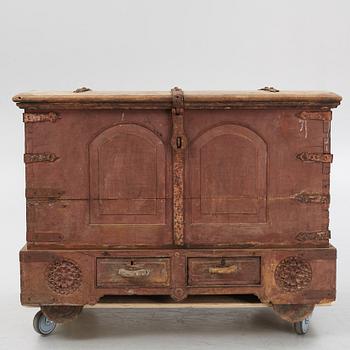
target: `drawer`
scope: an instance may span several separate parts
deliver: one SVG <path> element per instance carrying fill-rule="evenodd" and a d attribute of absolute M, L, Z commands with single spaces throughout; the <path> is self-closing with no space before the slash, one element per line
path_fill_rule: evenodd
<path fill-rule="evenodd" d="M 96 277 L 96 281 L 97 287 L 109 288 L 126 287 L 130 286 L 135 287 L 166 287 L 170 285 L 170 259 L 168 258 L 97 258 Z"/>
<path fill-rule="evenodd" d="M 224 285 L 256 285 L 260 284 L 260 257 L 226 257 L 221 258 L 188 258 L 188 285 L 193 286 Z"/>

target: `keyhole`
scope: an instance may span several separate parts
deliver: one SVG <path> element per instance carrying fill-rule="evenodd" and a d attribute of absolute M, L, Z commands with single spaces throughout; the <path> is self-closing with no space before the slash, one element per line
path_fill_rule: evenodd
<path fill-rule="evenodd" d="M 176 144 L 177 148 L 181 148 L 182 146 L 182 138 L 181 137 L 177 137 L 176 140 Z"/>

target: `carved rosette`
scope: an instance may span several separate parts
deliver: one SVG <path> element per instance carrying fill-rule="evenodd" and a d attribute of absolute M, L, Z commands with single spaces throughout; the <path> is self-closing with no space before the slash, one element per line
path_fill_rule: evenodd
<path fill-rule="evenodd" d="M 285 291 L 290 292 L 296 292 L 308 288 L 311 282 L 312 278 L 312 269 L 309 263 L 303 259 L 295 256 L 291 256 L 284 259 L 277 265 L 274 276 L 276 283 L 278 287 Z"/>
<path fill-rule="evenodd" d="M 55 261 L 48 266 L 47 271 L 47 282 L 50 289 L 55 292 L 62 295 L 68 295 L 74 293 L 81 286 L 82 280 L 82 274 L 81 270 L 78 265 L 74 262 L 70 260 L 59 260 Z"/>
<path fill-rule="evenodd" d="M 171 294 L 171 297 L 174 301 L 179 302 L 187 298 L 187 294 L 185 290 L 182 288 L 175 288 Z"/>

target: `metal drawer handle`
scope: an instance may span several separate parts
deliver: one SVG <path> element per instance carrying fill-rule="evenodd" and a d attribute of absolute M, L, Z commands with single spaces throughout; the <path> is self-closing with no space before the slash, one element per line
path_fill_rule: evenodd
<path fill-rule="evenodd" d="M 230 265 L 232 266 L 222 267 L 210 267 L 209 269 L 209 273 L 216 274 L 228 274 L 233 273 L 238 271 L 238 266 L 236 265 Z"/>
<path fill-rule="evenodd" d="M 150 274 L 150 270 L 148 269 L 129 270 L 127 269 L 121 268 L 118 270 L 118 274 L 123 277 L 130 278 L 135 278 L 148 276 Z"/>

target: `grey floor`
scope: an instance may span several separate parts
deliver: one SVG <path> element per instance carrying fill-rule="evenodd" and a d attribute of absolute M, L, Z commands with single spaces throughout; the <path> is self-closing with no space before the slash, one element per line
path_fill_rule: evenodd
<path fill-rule="evenodd" d="M 350 304 L 345 298 L 340 300 L 331 307 L 326 306 L 317 308 L 312 316 L 310 332 L 305 336 L 299 336 L 295 334 L 290 324 L 279 319 L 270 308 L 241 309 L 227 310 L 219 309 L 203 310 L 183 309 L 179 310 L 131 309 L 126 310 L 108 309 L 87 309 L 75 320 L 67 324 L 58 326 L 51 336 L 43 337 L 33 332 L 32 325 L 32 318 L 38 309 L 32 308 L 24 308 L 19 305 L 17 295 L 8 295 L 6 303 L 2 306 L 0 342 L 0 349 L 37 349 L 153 349 L 279 349 L 283 347 L 289 349 L 325 349 L 330 350 L 330 343 L 333 350 L 342 349 L 349 349 L 350 339 L 349 316 Z"/>

